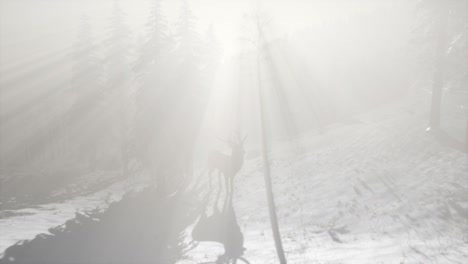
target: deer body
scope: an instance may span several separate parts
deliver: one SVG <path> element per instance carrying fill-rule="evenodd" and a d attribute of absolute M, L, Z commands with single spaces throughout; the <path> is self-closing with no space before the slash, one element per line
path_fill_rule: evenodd
<path fill-rule="evenodd" d="M 243 165 L 245 152 L 243 146 L 244 139 L 240 140 L 241 139 L 233 140 L 228 142 L 231 147 L 231 156 L 217 151 L 211 153 L 208 159 L 208 171 L 210 179 L 210 190 L 212 185 L 212 175 L 216 170 L 218 173 L 219 181 L 218 181 L 220 190 L 221 188 L 221 178 L 224 177 L 225 183 L 226 193 L 228 197 L 232 197 L 234 176 L 239 172 Z"/>

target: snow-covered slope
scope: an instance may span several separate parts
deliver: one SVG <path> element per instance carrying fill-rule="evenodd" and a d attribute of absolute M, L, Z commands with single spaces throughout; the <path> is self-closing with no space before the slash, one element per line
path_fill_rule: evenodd
<path fill-rule="evenodd" d="M 406 107 L 393 107 L 359 118 L 360 122 L 335 127 L 322 135 L 306 137 L 296 145 L 302 148 L 290 148 L 282 146 L 273 149 L 271 155 L 271 165 L 276 203 L 284 246 L 289 263 L 468 263 L 468 155 L 441 144 L 425 131 L 427 116 L 412 111 Z M 234 200 L 234 207 L 245 238 L 245 257 L 252 263 L 277 263 L 276 255 L 269 222 L 261 163 L 259 158 L 248 161 L 236 179 L 236 192 Z M 187 261 L 204 259 L 214 261 L 223 248 L 203 241 L 190 255 Z"/>
<path fill-rule="evenodd" d="M 276 203 L 284 246 L 289 263 L 468 263 L 468 155 L 439 142 L 434 136 L 425 132 L 427 118 L 425 114 L 415 112 L 420 106 L 412 108 L 392 105 L 386 109 L 357 118 L 355 122 L 329 127 L 325 133 L 305 136 L 294 144 L 282 143 L 273 145 L 270 157 Z M 60 202 L 27 209 L 15 210 L 10 216 L 0 219 L 1 239 L 1 250 L 17 242 L 34 238 L 38 233 L 47 233 L 49 229 L 75 217 L 75 212 L 92 211 L 97 208 L 106 209 L 111 202 L 120 200 L 127 191 L 141 189 L 148 184 L 148 179 L 142 176 L 117 182 L 98 192 Z M 252 263 L 277 263 L 269 221 L 260 156 L 246 159 L 244 167 L 236 179 L 234 201 L 235 214 L 244 236 L 245 258 Z M 141 195 L 116 203 L 115 210 L 100 221 L 100 225 L 83 225 L 87 238 L 82 241 L 93 241 L 102 236 L 121 237 L 119 248 L 127 243 L 127 235 L 138 241 L 143 233 L 145 237 L 134 250 L 119 253 L 129 259 L 145 256 L 151 259 L 154 244 L 161 240 L 153 230 L 165 230 L 169 227 L 155 222 L 164 215 L 170 223 L 183 222 L 179 227 L 185 227 L 187 219 L 175 216 L 155 206 L 156 201 L 153 195 Z M 213 242 L 193 243 L 191 235 L 193 224 L 184 231 L 185 241 L 174 240 L 190 248 L 194 246 L 179 263 L 196 263 L 215 260 L 224 251 L 221 244 Z M 34 256 L 49 253 L 40 251 L 42 242 L 51 247 L 69 236 L 63 234 L 40 239 L 28 247 L 11 250 L 12 256 Z M 188 207 L 197 212 L 200 206 L 195 198 L 177 199 L 165 207 L 185 212 Z M 73 252 L 84 245 L 68 241 L 64 247 Z M 98 241 L 96 253 L 107 247 L 107 253 L 115 249 Z M 101 231 L 94 237 L 92 228 L 97 228 Z M 94 259 L 112 259 L 105 254 Z M 126 233 L 122 233 L 122 226 L 126 227 Z"/>

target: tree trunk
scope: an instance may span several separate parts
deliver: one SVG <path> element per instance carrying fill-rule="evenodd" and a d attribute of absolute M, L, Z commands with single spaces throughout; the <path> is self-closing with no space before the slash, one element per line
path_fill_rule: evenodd
<path fill-rule="evenodd" d="M 465 143 L 466 153 L 468 153 L 468 117 L 467 119 L 466 126 L 466 130 Z"/>
<path fill-rule="evenodd" d="M 268 144 L 266 129 L 264 110 L 263 97 L 262 92 L 261 71 L 260 62 L 261 58 L 260 47 L 262 42 L 263 42 L 261 37 L 262 33 L 260 23 L 257 16 L 258 44 L 257 73 L 258 86 L 258 90 L 260 117 L 262 149 L 263 166 L 264 174 L 264 179 L 266 187 L 266 190 L 268 205 L 270 220 L 271 225 L 276 249 L 278 257 L 280 264 L 285 264 L 287 263 L 284 252 L 280 233 L 279 228 L 274 198 L 272 182 L 270 173 L 270 169 L 268 155 L 267 142 Z"/>
<path fill-rule="evenodd" d="M 120 121 L 120 141 L 121 161 L 121 167 L 122 175 L 123 177 L 127 177 L 129 173 L 128 166 L 129 162 L 128 147 L 127 134 L 126 132 L 123 117 Z"/>
<path fill-rule="evenodd" d="M 446 35 L 448 15 L 448 7 L 446 2 L 440 1 L 440 10 L 436 21 L 437 25 L 437 32 L 436 55 L 434 69 L 433 79 L 432 96 L 430 117 L 430 121 L 428 131 L 436 131 L 440 129 L 441 110 L 442 98 L 442 92 L 444 84 L 444 79 L 443 75 L 445 63 L 445 54 L 447 46 L 447 40 Z"/>

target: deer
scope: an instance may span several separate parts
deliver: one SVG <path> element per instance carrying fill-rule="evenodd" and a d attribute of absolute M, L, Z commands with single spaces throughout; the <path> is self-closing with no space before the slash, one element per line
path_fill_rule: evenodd
<path fill-rule="evenodd" d="M 219 182 L 219 191 L 221 190 L 221 180 L 224 176 L 225 183 L 226 197 L 230 199 L 232 198 L 233 190 L 233 186 L 234 178 L 242 167 L 244 160 L 245 152 L 243 144 L 247 136 L 245 136 L 241 139 L 238 133 L 237 135 L 228 140 L 223 140 L 230 146 L 231 150 L 231 155 L 224 154 L 218 151 L 214 151 L 210 154 L 208 158 L 208 162 L 207 166 L 209 177 L 210 191 L 212 188 L 212 174 L 216 171 L 218 171 Z"/>

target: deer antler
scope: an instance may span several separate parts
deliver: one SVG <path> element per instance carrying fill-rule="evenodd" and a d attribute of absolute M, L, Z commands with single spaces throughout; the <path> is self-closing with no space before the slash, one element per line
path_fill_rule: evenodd
<path fill-rule="evenodd" d="M 242 138 L 241 142 L 244 143 L 248 136 L 247 134 Z"/>
<path fill-rule="evenodd" d="M 223 142 L 228 144 L 228 145 L 232 147 L 234 145 L 234 141 L 232 137 L 230 138 L 232 139 L 220 138 L 222 137 L 217 137 L 217 139 Z"/>
<path fill-rule="evenodd" d="M 232 147 L 232 146 L 242 144 L 244 143 L 247 137 L 247 135 L 246 135 L 241 138 L 241 135 L 238 129 L 236 132 L 231 132 L 231 135 L 229 139 L 223 138 L 221 137 L 217 137 L 217 139 L 228 144 L 228 145 Z"/>

